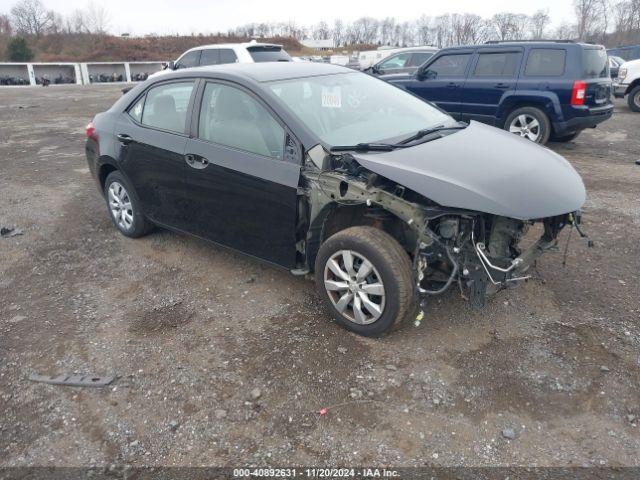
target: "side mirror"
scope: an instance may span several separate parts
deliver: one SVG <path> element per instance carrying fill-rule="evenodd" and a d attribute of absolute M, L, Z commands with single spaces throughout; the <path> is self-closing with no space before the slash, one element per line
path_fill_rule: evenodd
<path fill-rule="evenodd" d="M 175 70 L 175 63 L 174 61 L 170 61 L 167 66 L 167 68 L 171 70 Z"/>

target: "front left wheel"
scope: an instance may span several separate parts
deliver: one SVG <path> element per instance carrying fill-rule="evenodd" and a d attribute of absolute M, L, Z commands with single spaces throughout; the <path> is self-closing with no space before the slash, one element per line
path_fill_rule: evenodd
<path fill-rule="evenodd" d="M 132 188 L 122 174 L 118 171 L 114 171 L 108 175 L 105 181 L 105 196 L 110 215 L 114 224 L 123 235 L 133 238 L 138 238 L 148 233 L 152 227 L 151 223 L 147 220 L 143 213 L 140 202 Z"/>
<path fill-rule="evenodd" d="M 316 287 L 325 304 L 337 322 L 352 331 L 365 336 L 377 336 L 388 330 L 416 311 L 416 298 L 410 258 L 400 244 L 386 232 L 375 228 L 362 226 L 349 228 L 335 234 L 323 243 L 316 258 L 315 271 Z"/>

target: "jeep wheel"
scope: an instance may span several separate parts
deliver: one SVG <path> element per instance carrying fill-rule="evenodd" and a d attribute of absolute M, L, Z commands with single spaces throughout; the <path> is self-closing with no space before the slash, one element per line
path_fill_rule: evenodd
<path fill-rule="evenodd" d="M 631 110 L 636 112 L 640 112 L 640 85 L 632 89 L 628 96 L 628 105 Z"/>
<path fill-rule="evenodd" d="M 384 231 L 370 227 L 352 227 L 335 234 L 323 243 L 318 253 L 315 266 L 316 286 L 319 294 L 338 323 L 359 334 L 366 336 L 376 336 L 386 331 L 415 311 L 416 302 L 411 263 L 408 255 L 396 240 Z"/>
<path fill-rule="evenodd" d="M 510 113 L 505 122 L 504 129 L 539 144 L 546 144 L 549 138 L 551 131 L 551 124 L 546 114 L 540 109 L 533 107 L 523 107 L 517 109 Z"/>
<path fill-rule="evenodd" d="M 119 171 L 114 171 L 107 176 L 104 187 L 105 196 L 107 203 L 110 215 L 114 224 L 123 235 L 133 238 L 141 237 L 151 231 L 152 225 L 146 218 L 143 213 L 138 199 L 133 189 Z"/>

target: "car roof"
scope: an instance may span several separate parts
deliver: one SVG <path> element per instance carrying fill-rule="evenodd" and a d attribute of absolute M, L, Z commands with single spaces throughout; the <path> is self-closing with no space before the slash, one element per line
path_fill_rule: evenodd
<path fill-rule="evenodd" d="M 332 64 L 309 62 L 259 62 L 257 63 L 236 63 L 190 68 L 163 75 L 161 79 L 165 80 L 187 76 L 214 76 L 218 75 L 222 77 L 248 79 L 258 83 L 306 77 L 337 74 L 351 73 L 355 71 L 345 67 Z"/>
<path fill-rule="evenodd" d="M 263 46 L 274 47 L 278 47 L 282 48 L 282 45 L 278 44 L 267 43 L 249 42 L 244 42 L 242 43 L 227 43 L 213 44 L 201 45 L 190 49 L 183 53 L 186 53 L 195 50 L 209 49 L 228 48 L 236 48 L 259 47 Z"/>
<path fill-rule="evenodd" d="M 565 47 L 570 48 L 573 46 L 597 48 L 604 48 L 600 45 L 583 43 L 568 41 L 538 40 L 540 41 L 510 41 L 488 42 L 483 44 L 467 45 L 443 48 L 441 52 L 447 51 L 464 50 L 469 50 L 481 48 L 494 49 L 498 49 L 502 47 L 512 48 L 517 46 L 520 47 L 549 47 L 560 48 Z"/>

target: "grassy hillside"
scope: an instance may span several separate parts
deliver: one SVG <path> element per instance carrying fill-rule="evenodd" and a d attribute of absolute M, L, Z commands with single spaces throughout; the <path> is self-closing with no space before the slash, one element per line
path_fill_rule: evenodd
<path fill-rule="evenodd" d="M 83 34 L 50 34 L 39 38 L 30 38 L 28 42 L 35 55 L 34 61 L 48 62 L 63 61 L 83 62 L 88 61 L 108 61 L 129 60 L 133 61 L 154 60 L 169 60 L 177 58 L 182 52 L 193 47 L 208 44 L 245 42 L 251 39 L 231 36 L 172 36 L 132 38 Z M 260 40 L 267 42 L 282 44 L 287 51 L 294 54 L 301 52 L 303 48 L 299 42 L 292 38 L 283 38 L 278 37 Z M 1 39 L 0 44 L 0 59 L 6 62 L 6 39 Z"/>

